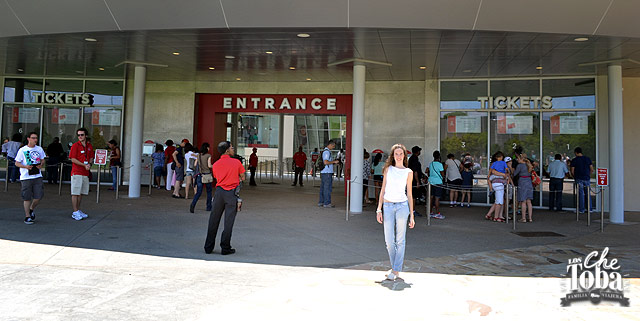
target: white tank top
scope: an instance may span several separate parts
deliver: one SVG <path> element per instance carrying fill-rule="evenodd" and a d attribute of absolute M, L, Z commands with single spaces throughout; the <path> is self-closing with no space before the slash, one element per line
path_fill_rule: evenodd
<path fill-rule="evenodd" d="M 408 175 L 413 173 L 411 169 L 407 168 L 403 169 L 399 169 L 394 166 L 389 166 L 387 172 L 385 176 L 386 180 L 385 192 L 383 198 L 390 202 L 403 202 L 408 200 L 406 193 L 406 188 Z"/>

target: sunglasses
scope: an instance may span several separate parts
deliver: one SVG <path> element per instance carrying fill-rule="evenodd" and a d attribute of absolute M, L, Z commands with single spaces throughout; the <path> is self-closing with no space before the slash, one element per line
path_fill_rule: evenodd
<path fill-rule="evenodd" d="M 29 139 L 38 139 L 38 137 L 29 137 Z"/>
<path fill-rule="evenodd" d="M 85 136 L 85 134 L 77 134 L 78 138 L 79 137 Z"/>

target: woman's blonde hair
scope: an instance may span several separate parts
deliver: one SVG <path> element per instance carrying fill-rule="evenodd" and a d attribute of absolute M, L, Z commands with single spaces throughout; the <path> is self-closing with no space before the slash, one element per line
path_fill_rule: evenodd
<path fill-rule="evenodd" d="M 383 169 L 383 173 L 386 172 L 387 168 L 390 166 L 396 166 L 394 155 L 395 150 L 398 149 L 402 149 L 404 155 L 403 160 L 403 165 L 404 167 L 408 167 L 408 165 L 407 150 L 405 146 L 401 144 L 396 144 L 391 147 L 390 155 L 387 159 L 385 165 Z"/>

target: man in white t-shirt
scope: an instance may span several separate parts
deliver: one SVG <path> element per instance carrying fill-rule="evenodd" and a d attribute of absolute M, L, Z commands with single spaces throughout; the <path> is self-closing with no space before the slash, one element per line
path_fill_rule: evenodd
<path fill-rule="evenodd" d="M 447 160 L 444 165 L 444 168 L 446 173 L 447 185 L 450 190 L 450 207 L 454 207 L 457 205 L 458 191 L 462 185 L 461 166 L 461 162 L 455 159 L 455 155 L 451 153 L 447 155 Z"/>
<path fill-rule="evenodd" d="M 25 216 L 24 223 L 30 225 L 34 223 L 35 219 L 34 210 L 43 196 L 44 195 L 43 180 L 41 172 L 45 156 L 45 152 L 41 147 L 36 145 L 38 141 L 38 134 L 32 131 L 27 137 L 29 143 L 18 150 L 15 160 L 16 166 L 20 168 L 20 179 L 22 187 L 21 194 L 23 201 Z"/>

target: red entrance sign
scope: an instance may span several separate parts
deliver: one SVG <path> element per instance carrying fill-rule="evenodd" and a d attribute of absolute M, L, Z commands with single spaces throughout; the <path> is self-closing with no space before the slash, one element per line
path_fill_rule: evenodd
<path fill-rule="evenodd" d="M 97 165 L 106 165 L 107 161 L 108 153 L 108 151 L 104 149 L 96 149 L 95 152 L 94 163 Z"/>
<path fill-rule="evenodd" d="M 352 99 L 352 95 L 293 95 L 275 94 L 267 95 L 245 94 L 199 94 L 198 97 L 200 107 L 210 108 L 215 112 L 247 113 L 247 112 L 270 113 L 299 114 L 325 114 L 346 115 L 351 112 Z"/>
<path fill-rule="evenodd" d="M 608 169 L 606 168 L 597 168 L 597 185 L 600 186 L 608 186 Z"/>

